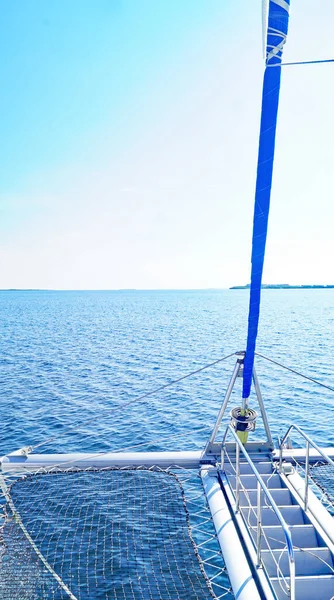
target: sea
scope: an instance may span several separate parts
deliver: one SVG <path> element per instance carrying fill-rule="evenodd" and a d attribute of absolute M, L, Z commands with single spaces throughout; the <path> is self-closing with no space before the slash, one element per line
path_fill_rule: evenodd
<path fill-rule="evenodd" d="M 125 449 L 142 450 L 175 450 L 203 448 L 213 426 L 236 360 L 234 356 L 160 391 L 155 390 L 220 358 L 245 348 L 249 295 L 249 290 L 135 291 L 0 291 L 1 328 L 0 389 L 1 398 L 0 451 L 2 455 L 26 446 L 38 447 L 38 452 L 99 452 Z M 290 290 L 263 290 L 257 352 L 334 388 L 334 289 Z M 283 434 L 291 422 L 297 423 L 319 444 L 334 445 L 333 407 L 334 393 L 259 357 L 256 366 L 274 440 Z M 241 381 L 238 381 L 232 396 L 230 407 L 241 405 Z M 264 436 L 260 418 L 253 439 Z M 254 392 L 251 396 L 251 404 L 256 410 Z M 227 414 L 220 437 L 229 418 Z"/>

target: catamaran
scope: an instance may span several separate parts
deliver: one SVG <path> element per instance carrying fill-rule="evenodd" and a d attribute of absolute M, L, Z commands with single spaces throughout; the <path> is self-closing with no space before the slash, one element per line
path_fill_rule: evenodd
<path fill-rule="evenodd" d="M 296 423 L 291 425 L 275 447 L 254 363 L 272 178 L 283 48 L 288 34 L 289 0 L 271 0 L 264 15 L 266 64 L 264 75 L 261 122 L 254 217 L 248 333 L 246 350 L 220 359 L 178 379 L 179 381 L 234 356 L 234 369 L 209 439 L 202 451 L 143 452 L 137 447 L 131 451 L 115 452 L 56 454 L 37 453 L 38 447 L 24 447 L 1 458 L 2 515 L 0 545 L 0 598 L 11 600 L 53 598 L 138 600 L 232 598 L 243 600 L 334 600 L 334 488 L 333 483 L 334 447 L 321 448 Z M 242 383 L 242 399 L 239 406 L 230 407 L 233 392 Z M 137 402 L 176 383 L 171 382 L 120 407 Z M 264 439 L 255 439 L 254 429 L 261 420 Z M 250 406 L 250 393 L 253 385 L 257 402 Z"/>

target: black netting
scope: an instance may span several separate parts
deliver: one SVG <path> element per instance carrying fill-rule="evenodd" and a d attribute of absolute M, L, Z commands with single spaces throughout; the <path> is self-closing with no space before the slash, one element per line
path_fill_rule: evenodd
<path fill-rule="evenodd" d="M 324 500 L 326 500 L 326 503 L 332 507 L 334 507 L 334 466 L 328 463 L 322 463 L 320 462 L 310 466 L 310 475 L 312 479 L 316 484 L 321 491 Z"/>
<path fill-rule="evenodd" d="M 48 570 L 34 550 L 19 524 L 20 519 L 44 558 L 75 598 L 82 600 L 107 599 L 138 600 L 207 600 L 215 595 L 206 576 L 189 528 L 189 519 L 182 488 L 177 477 L 168 472 L 137 470 L 105 470 L 100 471 L 59 472 L 30 475 L 20 479 L 9 487 L 10 501 L 6 506 L 7 515 L 2 526 L 0 578 L 0 597 L 4 600 L 16 600 L 52 598 L 59 599 L 71 597 Z"/>

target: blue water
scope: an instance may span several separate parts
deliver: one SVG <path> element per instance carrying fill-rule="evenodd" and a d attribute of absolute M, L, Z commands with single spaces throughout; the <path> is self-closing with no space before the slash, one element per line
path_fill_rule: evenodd
<path fill-rule="evenodd" d="M 248 292 L 243 290 L 221 291 L 70 292 L 0 292 L 1 328 L 0 394 L 1 402 L 0 451 L 3 455 L 22 446 L 40 443 L 52 436 L 57 437 L 39 450 L 44 452 L 89 451 L 119 449 L 154 440 L 148 450 L 202 448 L 210 431 L 234 364 L 234 359 L 203 372 L 137 404 L 122 409 L 121 405 L 156 387 L 229 353 L 244 349 L 248 307 Z M 334 342 L 334 290 L 264 290 L 258 345 L 258 351 L 295 368 L 334 387 L 333 358 Z M 334 394 L 259 359 L 257 368 L 272 430 L 276 437 L 292 421 L 297 422 L 320 443 L 334 443 L 333 416 Z M 233 404 L 240 404 L 241 384 L 234 394 Z M 167 440 L 178 433 L 180 438 Z M 257 433 L 261 437 L 261 423 Z"/>

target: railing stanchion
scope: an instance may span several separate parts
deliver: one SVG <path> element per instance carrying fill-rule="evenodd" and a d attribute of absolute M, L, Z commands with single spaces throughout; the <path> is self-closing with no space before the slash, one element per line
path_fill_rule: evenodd
<path fill-rule="evenodd" d="M 236 444 L 236 509 L 237 513 L 239 511 L 240 499 L 240 449 L 238 444 Z"/>
<path fill-rule="evenodd" d="M 307 511 L 308 507 L 308 498 L 309 478 L 309 447 L 310 445 L 308 439 L 306 442 L 306 452 L 305 473 L 305 489 L 304 504 L 304 508 L 305 512 Z"/>
<path fill-rule="evenodd" d="M 283 454 L 283 446 L 282 442 L 280 446 L 279 463 L 279 471 L 281 474 L 282 470 Z"/>
<path fill-rule="evenodd" d="M 261 568 L 261 536 L 262 532 L 261 513 L 261 487 L 259 481 L 257 483 L 257 566 Z"/>
<path fill-rule="evenodd" d="M 290 576 L 290 600 L 295 600 L 296 596 L 296 585 L 295 581 L 296 573 L 295 562 L 294 560 L 289 564 Z"/>

